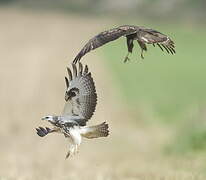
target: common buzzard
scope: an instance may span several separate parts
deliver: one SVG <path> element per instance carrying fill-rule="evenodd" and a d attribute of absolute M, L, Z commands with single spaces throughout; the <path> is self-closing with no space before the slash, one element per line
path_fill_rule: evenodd
<path fill-rule="evenodd" d="M 77 63 L 85 54 L 111 41 L 113 41 L 123 36 L 125 36 L 127 40 L 127 43 L 128 53 L 125 58 L 124 61 L 125 62 L 129 60 L 129 54 L 132 53 L 133 47 L 134 46 L 133 41 L 136 39 L 141 49 L 141 58 L 144 58 L 143 53 L 143 51 L 147 51 L 147 47 L 146 44 L 152 44 L 153 46 L 157 45 L 162 51 L 166 50 L 167 53 L 175 54 L 175 49 L 174 42 L 166 35 L 165 35 L 158 31 L 148 28 L 140 26 L 128 25 L 123 25 L 100 33 L 88 41 L 86 44 L 77 55 L 73 61 L 73 63 Z"/>
<path fill-rule="evenodd" d="M 69 150 L 66 156 L 66 158 L 75 153 L 78 152 L 78 148 L 82 141 L 82 137 L 91 138 L 105 137 L 109 135 L 108 124 L 104 122 L 98 125 L 92 126 L 86 126 L 87 121 L 91 118 L 95 110 L 97 102 L 97 96 L 95 87 L 93 79 L 90 72 L 88 72 L 88 66 L 83 67 L 83 66 L 80 62 L 78 70 L 76 65 L 72 63 L 73 74 L 69 67 L 67 69 L 68 73 L 68 77 L 69 78 L 65 77 L 66 87 L 67 87 L 65 95 L 65 99 L 66 103 L 64 109 L 63 114 L 59 116 L 46 116 L 41 119 L 46 120 L 52 124 L 54 128 L 42 127 L 36 128 L 37 134 L 41 137 L 43 137 L 50 133 L 56 132 L 64 134 L 64 135 L 70 142 Z"/>

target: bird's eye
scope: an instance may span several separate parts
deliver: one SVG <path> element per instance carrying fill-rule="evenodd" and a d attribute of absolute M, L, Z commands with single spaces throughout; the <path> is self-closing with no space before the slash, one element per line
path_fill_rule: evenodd
<path fill-rule="evenodd" d="M 71 91 L 70 94 L 71 97 L 75 97 L 76 95 L 77 94 L 73 91 Z"/>
<path fill-rule="evenodd" d="M 69 91 L 65 93 L 67 94 L 69 98 L 75 97 L 76 96 L 76 92 L 72 90 Z"/>

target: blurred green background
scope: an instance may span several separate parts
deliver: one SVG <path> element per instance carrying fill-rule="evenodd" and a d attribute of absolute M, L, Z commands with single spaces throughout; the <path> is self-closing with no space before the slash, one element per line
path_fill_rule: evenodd
<path fill-rule="evenodd" d="M 163 29 L 169 36 L 173 38 L 176 44 L 176 55 L 167 55 L 165 52 L 163 55 L 160 49 L 151 47 L 145 55 L 145 59 L 142 60 L 139 56 L 139 48 L 137 44 L 136 47 L 131 58 L 132 62 L 125 64 L 122 61 L 126 53 L 126 45 L 124 40 L 118 42 L 112 43 L 105 47 L 102 54 L 106 56 L 108 66 L 112 71 L 120 89 L 122 90 L 122 94 L 125 102 L 133 112 L 137 111 L 139 108 L 150 110 L 160 123 L 166 124 L 171 127 L 175 126 L 175 129 L 179 131 L 177 135 L 178 144 L 172 148 L 179 151 L 204 150 L 206 143 L 205 115 L 206 89 L 206 84 L 204 83 L 206 75 L 205 68 L 206 64 L 204 52 L 204 43 L 206 39 L 206 32 L 204 28 L 199 26 L 185 27 L 181 25 L 175 25 L 159 23 L 148 23 L 152 27 L 158 27 L 159 30 Z M 149 122 L 154 124 L 154 119 Z M 135 22 L 131 22 L 130 24 L 135 24 Z M 178 129 L 179 124 L 181 126 L 179 130 Z M 178 141 L 182 138 L 182 142 Z"/>
<path fill-rule="evenodd" d="M 101 105 L 101 101 L 105 102 L 106 107 L 110 103 L 111 115 L 109 122 L 117 134 L 110 143 L 115 146 L 111 148 L 116 153 L 116 145 L 121 149 L 119 154 L 120 158 L 124 150 L 127 152 L 129 148 L 125 149 L 118 139 L 123 138 L 123 143 L 137 149 L 141 146 L 136 143 L 136 135 L 131 131 L 140 131 L 145 132 L 137 135 L 147 143 L 148 136 L 150 145 L 141 144 L 143 151 L 137 153 L 143 168 L 137 172 L 131 170 L 129 165 L 119 168 L 116 173 L 112 172 L 108 173 L 108 177 L 118 179 L 131 177 L 135 179 L 153 179 L 153 177 L 169 179 L 205 179 L 206 121 L 206 57 L 205 53 L 206 29 L 206 0 L 135 0 L 121 1 L 115 0 L 111 1 L 106 0 L 0 0 L 0 11 L 5 12 L 4 20 L 13 12 L 23 12 L 25 17 L 29 14 L 37 15 L 35 22 L 41 17 L 45 18 L 42 24 L 47 23 L 46 17 L 51 17 L 49 24 L 54 26 L 48 28 L 52 38 L 57 38 L 62 33 L 57 22 L 66 23 L 68 17 L 74 21 L 72 25 L 68 27 L 69 33 L 64 32 L 67 37 L 60 46 L 64 57 L 54 55 L 51 67 L 56 67 L 55 58 L 64 63 L 58 68 L 63 69 L 67 63 L 65 59 L 66 53 L 70 53 L 69 58 L 72 59 L 89 39 L 101 31 L 125 24 L 139 25 L 155 29 L 171 37 L 176 46 L 176 55 L 169 55 L 158 48 L 149 45 L 143 61 L 140 57 L 140 49 L 136 42 L 130 62 L 123 63 L 127 50 L 125 38 L 121 38 L 87 54 L 81 61 L 92 67 L 98 77 L 96 84 L 101 89 L 100 100 L 101 111 L 107 110 Z M 161 170 L 165 161 L 168 166 L 166 176 Z M 133 166 L 136 166 L 136 162 L 131 161 L 137 152 L 133 152 L 130 159 Z M 120 136 L 126 125 L 126 138 Z M 47 111 L 46 105 L 39 108 L 36 101 L 36 108 Z M 63 86 L 57 91 L 60 98 L 63 91 Z M 114 157 L 108 165 L 115 165 L 116 160 Z M 4 66 L 4 61 L 2 58 L 2 71 L 8 72 Z M 41 32 L 41 25 L 34 30 L 36 32 Z M 8 104 L 6 107 L 15 109 L 15 105 Z M 67 46 L 72 46 L 74 43 L 72 54 Z M 15 23 L 24 22 L 20 17 Z M 7 19 L 1 26 L 7 27 Z M 152 168 L 148 176 L 147 168 Z M 119 114 L 119 120 L 113 113 Z M 120 121 L 120 127 L 114 126 Z M 153 155 L 147 159 L 148 153 Z M 119 127 L 122 132 L 117 133 Z M 30 102 L 36 99 L 31 97 Z M 12 118 L 7 114 L 8 120 Z M 124 174 L 117 175 L 119 171 Z M 41 93 L 40 100 L 44 97 Z M 54 103 L 51 109 L 56 107 Z M 8 134 L 12 130 L 8 128 Z M 158 176 L 153 172 L 159 172 Z M 52 52 L 46 51 L 47 55 Z M 111 104 L 110 98 L 114 99 Z M 60 87 L 63 82 L 59 82 Z M 160 168 L 155 169 L 155 165 Z M 112 94 L 108 93 L 111 89 Z M 54 22 L 51 21 L 54 16 Z"/>
<path fill-rule="evenodd" d="M 126 1 L 112 0 L 114 1 L 107 0 L 103 1 L 103 0 L 50 0 L 1 0 L 1 4 L 18 7 L 46 10 L 45 9 L 53 10 L 62 11 L 66 13 L 70 13 L 87 14 L 93 16 L 101 16 L 110 15 L 113 17 L 119 18 L 121 19 L 126 17 L 136 19 L 142 19 L 155 20 L 155 22 L 161 20 L 168 23 L 184 21 L 186 23 L 190 24 L 191 22 L 196 23 L 205 24 L 205 12 L 206 2 L 203 0 L 195 0 L 197 1 L 189 0 L 154 0 L 132 0 Z"/>

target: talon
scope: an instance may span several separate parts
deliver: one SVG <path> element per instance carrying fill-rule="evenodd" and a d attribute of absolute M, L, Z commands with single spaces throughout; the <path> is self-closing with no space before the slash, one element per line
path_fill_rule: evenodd
<path fill-rule="evenodd" d="M 70 150 L 67 154 L 65 159 L 67 159 L 70 155 Z"/>
<path fill-rule="evenodd" d="M 127 55 L 124 60 L 124 64 L 125 63 L 128 61 L 130 61 L 130 60 Z"/>
<path fill-rule="evenodd" d="M 130 60 L 129 56 L 131 52 L 128 52 L 124 60 L 124 64 L 125 63 L 128 61 L 130 61 Z"/>

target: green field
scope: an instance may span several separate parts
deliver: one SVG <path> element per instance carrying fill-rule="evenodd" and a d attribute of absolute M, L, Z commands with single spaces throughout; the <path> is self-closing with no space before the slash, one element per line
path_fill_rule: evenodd
<path fill-rule="evenodd" d="M 126 42 L 124 38 L 109 44 L 103 48 L 103 55 L 107 62 L 108 67 L 113 74 L 118 86 L 124 101 L 132 111 L 132 112 L 138 116 L 139 111 L 144 111 L 145 122 L 154 123 L 159 122 L 165 124 L 175 133 L 173 142 L 169 144 L 169 151 L 188 152 L 195 150 L 201 151 L 205 149 L 206 145 L 206 125 L 204 121 L 205 114 L 206 94 L 206 85 L 205 81 L 206 75 L 206 56 L 204 50 L 205 50 L 206 32 L 201 28 L 188 26 L 188 27 L 179 26 L 166 28 L 162 25 L 152 25 L 149 27 L 156 27 L 167 34 L 175 41 L 176 47 L 176 55 L 168 55 L 165 51 L 164 53 L 157 47 L 153 48 L 151 44 L 148 47 L 149 51 L 145 53 L 145 59 L 140 59 L 140 49 L 137 43 L 130 58 L 131 61 L 124 64 L 123 61 L 127 51 Z M 138 126 L 138 121 L 134 116 L 134 121 L 137 121 Z"/>
<path fill-rule="evenodd" d="M 206 85 L 205 81 L 206 73 L 205 69 L 206 67 L 206 56 L 204 53 L 206 37 L 206 32 L 191 27 L 185 28 L 178 27 L 174 28 L 164 28 L 164 26 L 160 27 L 157 25 L 152 27 L 157 27 L 162 31 L 167 33 L 176 43 L 176 55 L 168 55 L 166 52 L 162 53 L 158 47 L 153 48 L 151 44 L 148 47 L 149 51 L 145 53 L 145 59 L 140 59 L 140 49 L 136 42 L 131 59 L 132 60 L 124 65 L 123 61 L 127 51 L 125 38 L 109 44 L 103 48 L 103 54 L 106 58 L 108 66 L 113 73 L 116 80 L 127 104 L 133 108 L 143 103 L 153 109 L 163 121 L 172 121 L 179 120 L 180 117 L 191 108 L 194 108 L 204 106 L 206 99 Z"/>

